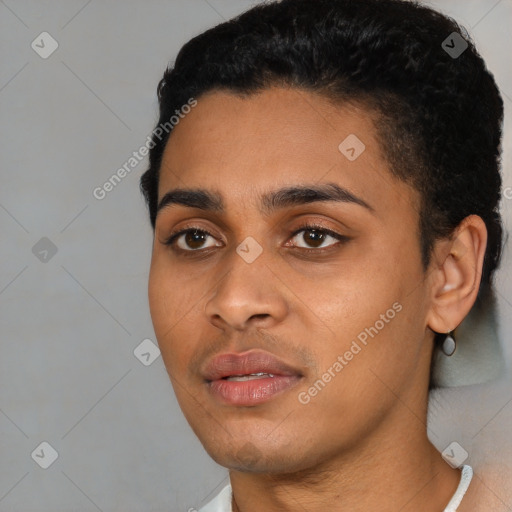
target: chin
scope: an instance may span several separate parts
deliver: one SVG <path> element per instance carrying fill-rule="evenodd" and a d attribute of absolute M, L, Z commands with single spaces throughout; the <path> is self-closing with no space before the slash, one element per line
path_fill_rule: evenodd
<path fill-rule="evenodd" d="M 217 437 L 211 437 L 207 440 L 199 438 L 210 457 L 218 464 L 230 470 L 242 472 L 273 474 L 290 474 L 308 469 L 318 463 L 318 457 L 307 450 L 301 439 L 295 435 L 290 435 L 288 439 L 296 439 L 295 443 L 282 439 L 275 439 L 271 441 L 264 435 L 259 438 L 254 435 L 252 436 L 246 431 L 244 436 L 239 438 L 231 437 L 224 432 L 221 440 Z"/>

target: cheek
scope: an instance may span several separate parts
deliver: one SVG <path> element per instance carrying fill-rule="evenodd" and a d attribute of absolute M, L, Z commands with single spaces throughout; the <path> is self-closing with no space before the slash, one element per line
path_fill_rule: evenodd
<path fill-rule="evenodd" d="M 151 263 L 148 287 L 148 296 L 151 315 L 157 336 L 159 332 L 166 332 L 178 325 L 180 322 L 187 321 L 187 316 L 194 314 L 194 306 L 197 305 L 204 290 L 197 279 L 190 279 L 189 275 L 173 265 L 171 260 L 164 250 L 155 248 Z"/>
<path fill-rule="evenodd" d="M 300 300 L 301 308 L 317 321 L 319 326 L 332 341 L 340 342 L 350 340 L 367 327 L 371 326 L 399 300 L 403 297 L 404 282 L 408 271 L 391 254 L 389 249 L 380 246 L 378 251 L 373 251 L 367 247 L 358 250 L 356 254 L 346 258 L 332 266 L 327 273 L 323 272 L 315 275 L 312 271 L 306 273 L 288 274 L 286 284 Z"/>
<path fill-rule="evenodd" d="M 148 287 L 148 295 L 150 312 L 154 330 L 162 355 L 166 367 L 173 376 L 185 370 L 188 362 L 194 351 L 193 341 L 190 337 L 190 325 L 194 325 L 191 316 L 197 315 L 198 297 L 193 290 L 194 283 L 173 270 L 164 257 L 154 255 L 151 263 Z"/>
<path fill-rule="evenodd" d="M 400 359 L 406 357 L 414 361 L 418 347 L 413 341 L 421 338 L 421 330 L 414 330 L 421 315 L 421 297 L 410 291 L 416 287 L 418 291 L 419 268 L 413 260 L 405 258 L 402 251 L 382 243 L 362 252 L 358 257 L 339 266 L 329 279 L 308 282 L 297 280 L 294 292 L 312 313 L 311 317 L 317 319 L 319 330 L 314 341 L 314 348 L 321 373 L 332 367 L 341 355 L 346 362 L 342 363 L 344 368 L 339 374 L 345 376 L 335 380 L 344 386 L 366 386 L 369 377 L 375 378 L 370 369 L 388 379 L 400 378 Z"/>
<path fill-rule="evenodd" d="M 362 290 L 361 295 L 353 295 L 354 303 L 349 315 L 345 310 L 338 317 L 338 327 L 333 329 L 339 334 L 338 341 L 319 347 L 322 364 L 321 368 L 324 372 L 330 370 L 341 355 L 343 368 L 338 372 L 333 384 L 322 399 L 338 411 L 351 410 L 363 420 L 364 415 L 378 415 L 379 411 L 391 406 L 396 400 L 395 393 L 413 380 L 421 359 L 422 336 L 421 325 L 418 319 L 421 315 L 421 302 L 417 301 L 417 297 L 402 291 L 400 284 L 387 279 L 381 287 L 373 286 Z"/>

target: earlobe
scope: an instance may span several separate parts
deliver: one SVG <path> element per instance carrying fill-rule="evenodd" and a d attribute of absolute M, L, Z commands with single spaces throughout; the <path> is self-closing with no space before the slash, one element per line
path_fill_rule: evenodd
<path fill-rule="evenodd" d="M 433 266 L 435 265 L 431 275 L 431 302 L 427 322 L 428 327 L 438 333 L 447 333 L 456 328 L 470 311 L 477 297 L 481 279 L 483 263 L 487 241 L 487 232 L 484 221 L 478 216 L 472 214 L 463 220 L 450 239 L 439 241 L 434 250 Z"/>

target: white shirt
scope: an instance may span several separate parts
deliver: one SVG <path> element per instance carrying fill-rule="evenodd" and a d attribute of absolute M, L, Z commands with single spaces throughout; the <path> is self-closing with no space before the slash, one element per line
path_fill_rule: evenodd
<path fill-rule="evenodd" d="M 456 512 L 458 507 L 470 484 L 473 474 L 472 468 L 468 465 L 463 465 L 461 472 L 461 478 L 457 489 L 443 512 Z M 232 512 L 231 504 L 232 496 L 231 486 L 227 485 L 215 498 L 199 510 L 199 512 Z"/>

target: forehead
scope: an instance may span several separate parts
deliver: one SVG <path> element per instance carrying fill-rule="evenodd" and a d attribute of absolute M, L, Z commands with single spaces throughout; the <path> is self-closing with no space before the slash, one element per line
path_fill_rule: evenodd
<path fill-rule="evenodd" d="M 360 106 L 348 104 L 334 104 L 324 97 L 304 90 L 275 87 L 243 98 L 224 91 L 210 92 L 198 98 L 197 106 L 175 126 L 165 149 L 160 172 L 159 201 L 167 191 L 177 188 L 198 188 L 215 190 L 225 197 L 225 202 L 251 202 L 255 196 L 274 189 L 301 184 L 337 183 L 369 203 L 380 205 L 384 209 L 401 205 L 405 208 L 414 204 L 414 191 L 391 174 L 378 142 L 371 112 Z"/>

